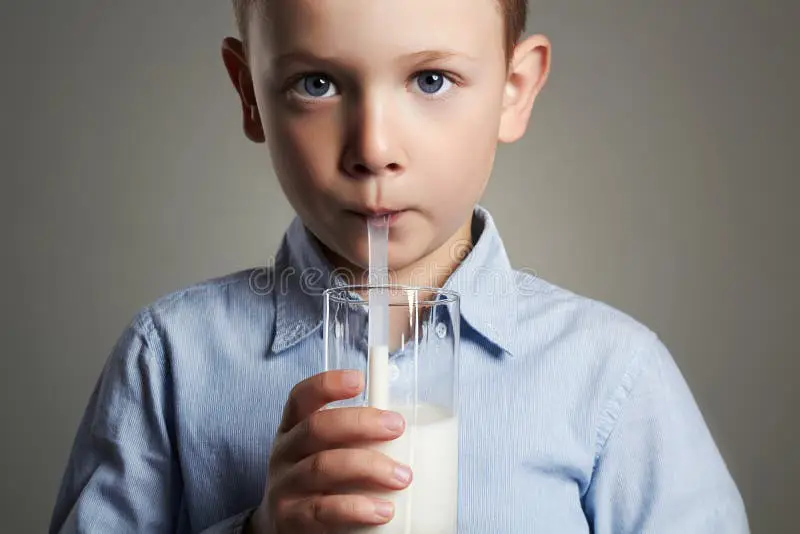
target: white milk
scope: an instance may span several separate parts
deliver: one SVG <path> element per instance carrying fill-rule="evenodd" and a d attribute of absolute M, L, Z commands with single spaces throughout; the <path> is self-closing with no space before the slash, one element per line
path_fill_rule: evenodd
<path fill-rule="evenodd" d="M 457 529 L 458 462 L 458 426 L 456 418 L 437 407 L 429 405 L 419 405 L 416 410 L 416 424 L 413 408 L 393 408 L 406 418 L 406 430 L 401 437 L 391 442 L 380 444 L 374 447 L 397 461 L 412 466 L 413 480 L 409 487 L 401 491 L 393 491 L 374 495 L 395 502 L 395 516 L 387 525 L 356 529 L 357 534 L 455 534 Z"/>

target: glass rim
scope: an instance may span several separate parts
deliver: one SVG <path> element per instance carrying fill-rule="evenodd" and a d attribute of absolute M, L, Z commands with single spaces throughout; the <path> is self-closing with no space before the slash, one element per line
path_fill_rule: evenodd
<path fill-rule="evenodd" d="M 340 293 L 352 294 L 362 292 L 368 294 L 370 290 L 383 290 L 403 292 L 407 293 L 412 291 L 422 294 L 434 293 L 434 298 L 427 298 L 415 301 L 417 305 L 422 305 L 429 306 L 455 303 L 460 305 L 460 297 L 459 293 L 453 290 L 433 287 L 431 286 L 416 286 L 415 285 L 391 284 L 347 284 L 329 288 L 324 290 L 323 295 L 326 299 L 340 303 L 369 303 L 364 300 L 356 300 L 340 297 Z M 408 306 L 408 302 L 398 303 L 389 302 L 389 306 Z M 444 298 L 435 298 L 442 295 Z"/>

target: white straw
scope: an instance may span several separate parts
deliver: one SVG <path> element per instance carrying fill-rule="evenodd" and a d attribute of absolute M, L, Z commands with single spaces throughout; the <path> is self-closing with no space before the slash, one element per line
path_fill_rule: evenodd
<path fill-rule="evenodd" d="M 368 344 L 369 348 L 368 363 L 368 402 L 369 406 L 384 410 L 388 409 L 389 399 L 388 369 L 389 305 L 389 295 L 385 288 L 389 284 L 388 267 L 388 236 L 389 230 L 388 217 L 382 218 L 370 218 L 368 224 L 369 258 L 369 268 L 368 279 L 371 287 L 369 291 L 369 315 Z M 374 286 L 384 286 L 383 290 Z"/>

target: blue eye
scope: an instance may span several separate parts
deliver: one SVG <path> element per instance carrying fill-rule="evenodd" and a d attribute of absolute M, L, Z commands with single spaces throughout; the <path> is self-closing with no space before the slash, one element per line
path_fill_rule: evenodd
<path fill-rule="evenodd" d="M 443 73 L 436 71 L 425 71 L 416 76 L 415 84 L 419 90 L 426 94 L 433 95 L 442 92 L 442 88 L 446 88 L 445 91 L 451 87 L 452 83 Z"/>
<path fill-rule="evenodd" d="M 293 89 L 303 97 L 317 99 L 328 98 L 337 94 L 335 85 L 331 82 L 329 78 L 323 75 L 307 75 L 300 79 L 295 85 Z"/>

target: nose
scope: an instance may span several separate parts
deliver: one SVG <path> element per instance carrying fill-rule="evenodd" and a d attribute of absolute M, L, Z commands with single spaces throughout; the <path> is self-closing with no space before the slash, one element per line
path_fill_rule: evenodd
<path fill-rule="evenodd" d="M 400 132 L 396 120 L 396 114 L 392 112 L 392 105 L 376 95 L 351 105 L 347 127 L 346 142 L 342 158 L 342 165 L 345 172 L 355 178 L 363 178 L 398 175 L 405 171 L 406 163 L 406 156 L 400 141 Z"/>

